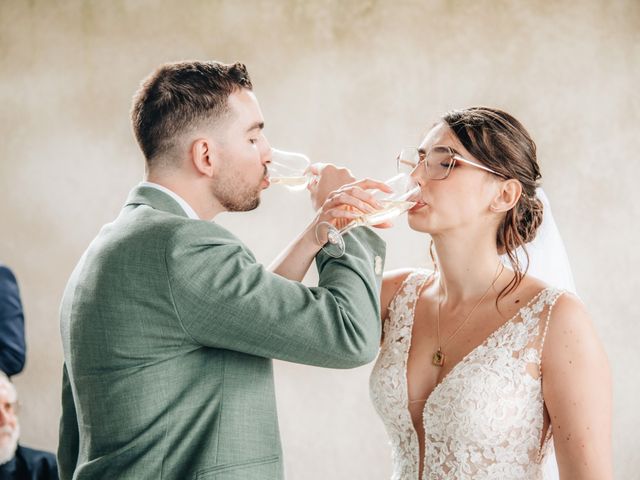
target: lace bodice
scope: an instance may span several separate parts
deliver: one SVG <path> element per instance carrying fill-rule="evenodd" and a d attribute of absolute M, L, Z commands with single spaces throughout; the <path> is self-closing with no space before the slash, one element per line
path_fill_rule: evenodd
<path fill-rule="evenodd" d="M 435 388 L 425 403 L 422 417 L 425 434 L 423 479 L 439 479 L 476 480 L 483 479 L 542 479 L 543 460 L 552 447 L 550 426 L 543 442 L 544 407 L 541 380 L 541 353 L 548 326 L 552 306 L 562 292 L 556 289 L 546 288 L 458 363 Z M 389 315 L 384 327 L 384 340 L 370 379 L 370 393 L 375 408 L 383 421 L 390 440 L 393 469 L 392 480 L 419 480 L 419 445 L 408 407 L 407 378 L 407 363 L 416 301 L 430 272 L 419 270 L 409 275 L 389 306 Z"/>

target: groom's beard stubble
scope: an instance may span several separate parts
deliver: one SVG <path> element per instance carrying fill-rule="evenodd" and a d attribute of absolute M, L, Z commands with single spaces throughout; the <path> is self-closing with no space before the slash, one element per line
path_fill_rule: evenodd
<path fill-rule="evenodd" d="M 15 428 L 13 428 L 6 426 L 0 428 L 0 465 L 4 464 L 10 461 L 15 455 L 20 434 L 20 427 L 18 423 Z"/>
<path fill-rule="evenodd" d="M 214 180 L 211 185 L 211 192 L 225 209 L 230 212 L 244 212 L 256 209 L 260 205 L 261 186 L 262 182 L 267 175 L 267 170 L 265 166 L 264 176 L 257 185 L 251 185 L 242 177 L 228 170 L 223 170 L 223 173 Z"/>

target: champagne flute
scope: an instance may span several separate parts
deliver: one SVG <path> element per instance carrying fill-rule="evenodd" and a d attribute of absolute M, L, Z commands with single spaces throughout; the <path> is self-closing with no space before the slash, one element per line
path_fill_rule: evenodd
<path fill-rule="evenodd" d="M 289 152 L 273 148 L 271 150 L 272 158 L 270 163 L 267 168 L 270 183 L 274 185 L 282 185 L 292 191 L 303 191 L 316 176 L 306 170 L 310 165 L 310 160 L 306 155 L 299 153 Z"/>
<path fill-rule="evenodd" d="M 410 176 L 403 172 L 383 182 L 392 189 L 394 193 L 387 193 L 380 190 L 371 191 L 374 198 L 381 204 L 382 208 L 369 213 L 363 213 L 340 229 L 328 222 L 322 222 L 316 226 L 316 238 L 320 244 L 325 240 L 327 241 L 321 249 L 331 257 L 338 258 L 345 254 L 345 245 L 343 236 L 353 229 L 359 226 L 371 226 L 381 224 L 401 215 L 413 207 L 416 203 L 415 198 L 420 192 L 420 188 Z"/>

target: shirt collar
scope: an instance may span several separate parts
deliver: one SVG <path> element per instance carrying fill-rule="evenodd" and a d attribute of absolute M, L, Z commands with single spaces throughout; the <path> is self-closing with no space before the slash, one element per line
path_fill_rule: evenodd
<path fill-rule="evenodd" d="M 173 198 L 182 208 L 189 218 L 199 220 L 200 218 L 190 205 L 181 197 L 176 193 L 169 189 L 159 184 L 154 183 L 152 182 L 144 181 L 139 184 L 139 186 L 148 187 L 154 188 L 163 192 L 167 194 Z"/>

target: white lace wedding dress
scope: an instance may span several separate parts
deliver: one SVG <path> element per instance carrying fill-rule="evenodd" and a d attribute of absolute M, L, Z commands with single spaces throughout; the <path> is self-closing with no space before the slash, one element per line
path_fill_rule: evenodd
<path fill-rule="evenodd" d="M 423 476 L 419 479 L 419 463 L 418 438 L 409 413 L 407 391 L 407 363 L 416 301 L 423 285 L 432 272 L 418 270 L 408 276 L 389 306 L 389 316 L 384 325 L 384 340 L 370 379 L 370 393 L 375 408 L 383 421 L 390 440 L 393 468 L 392 480 L 419 480 L 433 479 L 480 480 L 543 479 L 543 461 L 552 452 L 551 426 L 543 439 L 544 410 L 541 381 L 540 360 L 552 306 L 563 291 L 553 288 L 543 290 L 514 316 L 495 331 L 450 371 L 435 388 L 427 400 L 422 414 L 425 435 Z"/>

